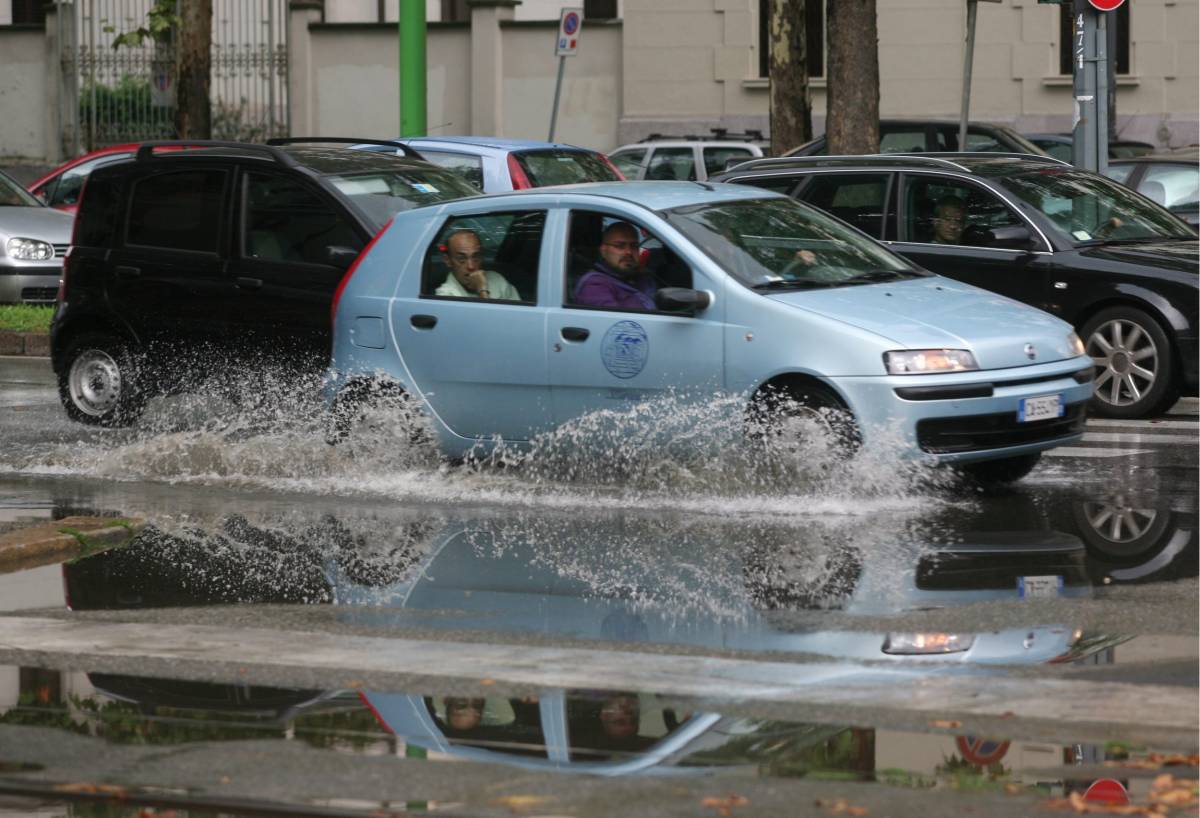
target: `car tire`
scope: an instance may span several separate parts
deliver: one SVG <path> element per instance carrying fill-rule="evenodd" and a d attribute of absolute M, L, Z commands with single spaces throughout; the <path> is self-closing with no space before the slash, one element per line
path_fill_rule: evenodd
<path fill-rule="evenodd" d="M 1090 406 L 1094 414 L 1117 418 L 1138 418 L 1151 416 L 1167 408 L 1178 399 L 1179 388 L 1175 374 L 1175 356 L 1169 339 L 1157 320 L 1142 310 L 1133 307 L 1119 306 L 1100 311 L 1085 323 L 1080 331 L 1088 355 L 1092 357 L 1096 367 L 1095 393 Z"/>
<path fill-rule="evenodd" d="M 1042 456 L 1040 452 L 999 459 L 963 464 L 958 467 L 963 474 L 982 485 L 1002 485 L 1015 482 L 1027 476 L 1039 463 Z"/>
<path fill-rule="evenodd" d="M 1145 507 L 1128 502 L 1124 496 L 1116 496 L 1076 503 L 1072 510 L 1076 528 L 1089 551 L 1108 562 L 1119 565 L 1138 564 L 1162 548 L 1175 530 L 1172 510 L 1163 508 Z"/>
<path fill-rule="evenodd" d="M 790 421 L 807 419 L 815 421 L 824 428 L 834 451 L 841 457 L 851 457 L 861 446 L 861 433 L 852 413 L 832 390 L 820 384 L 804 384 L 779 388 L 769 387 L 758 394 L 752 407 L 751 420 L 752 435 L 762 440 L 771 439 L 777 441 L 795 433 Z M 797 447 L 803 441 L 796 440 Z"/>
<path fill-rule="evenodd" d="M 69 417 L 77 422 L 106 427 L 121 427 L 130 425 L 140 417 L 145 405 L 144 365 L 140 357 L 128 343 L 116 335 L 103 332 L 88 332 L 79 335 L 64 347 L 63 366 L 58 377 L 60 398 Z"/>
<path fill-rule="evenodd" d="M 336 445 L 346 440 L 365 419 L 371 410 L 385 404 L 394 405 L 401 418 L 400 422 L 410 427 L 409 442 L 418 443 L 425 440 L 424 429 L 420 422 L 420 410 L 402 386 L 392 381 L 360 380 L 349 383 L 338 392 L 327 422 L 325 440 L 330 445 Z"/>

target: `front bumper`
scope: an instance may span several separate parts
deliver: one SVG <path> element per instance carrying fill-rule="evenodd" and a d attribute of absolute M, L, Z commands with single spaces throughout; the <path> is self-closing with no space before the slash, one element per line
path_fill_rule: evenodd
<path fill-rule="evenodd" d="M 61 274 L 61 259 L 56 259 L 56 264 L 49 266 L 0 267 L 0 303 L 52 303 L 56 300 Z"/>
<path fill-rule="evenodd" d="M 893 446 L 944 462 L 969 462 L 1030 454 L 1080 440 L 1093 387 L 1088 375 L 1094 366 L 1089 358 L 1082 356 L 1070 360 L 1010 369 L 933 375 L 833 378 L 830 383 L 841 392 L 860 423 L 866 445 Z M 1024 398 L 1059 394 L 1064 410 L 1063 417 L 1025 423 L 1017 420 L 1019 402 Z"/>

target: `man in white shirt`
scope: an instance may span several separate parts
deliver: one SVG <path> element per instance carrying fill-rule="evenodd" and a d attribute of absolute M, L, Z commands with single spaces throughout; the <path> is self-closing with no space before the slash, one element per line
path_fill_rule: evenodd
<path fill-rule="evenodd" d="M 498 300 L 522 300 L 519 292 L 499 273 L 484 270 L 482 245 L 474 231 L 467 229 L 454 231 L 446 240 L 444 254 L 451 273 L 443 284 L 435 290 L 435 295 L 465 298 L 470 297 Z"/>

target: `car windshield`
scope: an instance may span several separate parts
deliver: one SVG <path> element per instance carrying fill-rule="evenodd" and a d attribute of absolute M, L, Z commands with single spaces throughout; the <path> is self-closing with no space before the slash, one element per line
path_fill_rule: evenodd
<path fill-rule="evenodd" d="M 362 209 L 372 222 L 375 229 L 379 229 L 397 212 L 449 200 L 475 196 L 480 192 L 455 174 L 430 165 L 426 168 L 381 169 L 375 171 L 327 176 L 332 185 Z"/>
<path fill-rule="evenodd" d="M 519 152 L 513 154 L 532 186 L 536 187 L 591 182 L 622 181 L 616 172 L 596 153 L 578 150 L 540 150 Z"/>
<path fill-rule="evenodd" d="M 670 222 L 724 269 L 747 286 L 759 289 L 799 289 L 869 283 L 927 275 L 873 241 L 815 209 L 783 196 L 759 199 L 708 203 L 675 208 L 662 213 Z"/>
<path fill-rule="evenodd" d="M 1075 246 L 1098 243 L 1146 241 L 1168 239 L 1190 239 L 1196 237 L 1178 218 L 1165 209 L 1139 196 L 1112 180 L 1093 174 L 1066 167 L 1047 167 L 1031 172 L 1006 176 L 998 180 L 1013 195 L 1042 212 L 1060 235 Z"/>
<path fill-rule="evenodd" d="M 0 174 L 0 206 L 13 207 L 40 207 L 44 204 L 27 192 L 18 184 L 7 176 Z"/>

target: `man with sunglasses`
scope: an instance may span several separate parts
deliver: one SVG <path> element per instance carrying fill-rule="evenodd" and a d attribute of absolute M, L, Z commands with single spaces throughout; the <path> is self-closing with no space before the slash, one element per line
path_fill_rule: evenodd
<path fill-rule="evenodd" d="M 657 287 L 652 278 L 643 272 L 641 264 L 640 242 L 637 228 L 626 222 L 615 222 L 603 231 L 599 251 L 600 257 L 592 268 L 579 279 L 573 294 L 575 304 L 626 310 L 653 311 L 657 309 L 654 298 Z"/>

